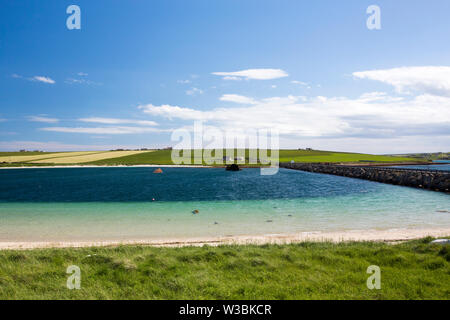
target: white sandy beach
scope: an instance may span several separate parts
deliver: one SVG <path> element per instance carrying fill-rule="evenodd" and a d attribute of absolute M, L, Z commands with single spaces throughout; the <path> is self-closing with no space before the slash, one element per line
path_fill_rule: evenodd
<path fill-rule="evenodd" d="M 48 248 L 72 248 L 95 247 L 103 247 L 125 245 L 139 245 L 163 247 L 203 246 L 204 245 L 216 246 L 221 245 L 236 245 L 253 244 L 257 245 L 270 244 L 286 244 L 310 241 L 317 242 L 326 242 L 367 241 L 395 243 L 432 236 L 437 238 L 450 236 L 450 227 L 442 227 L 444 228 L 422 229 L 400 229 L 378 230 L 359 230 L 327 232 L 303 232 L 296 234 L 276 234 L 252 236 L 208 237 L 210 238 L 187 238 L 156 240 L 99 241 L 49 242 L 0 242 L 0 250 L 6 250 Z"/>

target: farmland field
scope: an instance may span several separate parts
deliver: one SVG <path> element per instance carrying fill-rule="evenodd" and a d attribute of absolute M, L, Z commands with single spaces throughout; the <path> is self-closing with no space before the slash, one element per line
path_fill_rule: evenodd
<path fill-rule="evenodd" d="M 30 153 L 21 153 L 25 155 L 20 155 L 20 153 L 13 153 L 9 156 L 6 156 L 6 153 L 1 153 L 4 155 L 0 158 L 0 162 L 10 162 L 8 163 L 17 162 L 25 162 L 43 160 L 50 159 L 45 163 L 51 163 L 54 159 L 62 157 L 71 157 L 99 153 L 99 151 L 87 151 L 83 152 L 71 152 L 49 153 L 37 153 L 34 155 L 27 155 Z"/>
<path fill-rule="evenodd" d="M 9 153 L 5 152 L 0 153 L 0 161 L 4 166 L 25 165 L 25 166 L 53 164 L 58 165 L 78 164 L 101 165 L 174 165 L 171 158 L 172 150 L 146 150 L 144 151 L 97 151 L 44 153 L 38 152 L 34 153 L 30 152 L 13 152 Z M 279 162 L 330 162 L 334 163 L 345 162 L 403 162 L 420 161 L 421 159 L 406 157 L 362 154 L 313 150 L 279 150 Z M 245 150 L 246 165 L 251 157 L 255 157 L 250 154 L 249 150 Z M 219 160 L 221 165 L 222 156 L 217 156 L 213 152 L 212 157 Z M 191 164 L 194 164 L 193 154 L 191 156 Z M 227 155 L 224 150 L 223 155 Z M 204 165 L 208 164 L 203 162 Z"/>
<path fill-rule="evenodd" d="M 289 162 L 293 160 L 297 162 L 381 162 L 405 162 L 418 161 L 419 159 L 403 157 L 399 157 L 376 155 L 322 151 L 310 150 L 280 150 L 279 155 L 280 162 Z M 93 162 L 90 164 L 103 165 L 121 165 L 155 164 L 168 165 L 173 164 L 171 157 L 171 150 L 159 150 L 151 153 L 148 152 L 122 157 L 106 159 Z M 249 151 L 246 149 L 246 163 L 248 163 Z"/>
<path fill-rule="evenodd" d="M 62 164 L 75 164 L 86 163 L 96 161 L 109 159 L 114 158 L 118 158 L 126 156 L 131 156 L 146 152 L 147 151 L 112 151 L 108 152 L 99 152 L 88 154 L 68 156 L 69 157 L 62 157 L 32 161 L 29 163 L 36 163 L 41 164 L 45 163 Z"/>

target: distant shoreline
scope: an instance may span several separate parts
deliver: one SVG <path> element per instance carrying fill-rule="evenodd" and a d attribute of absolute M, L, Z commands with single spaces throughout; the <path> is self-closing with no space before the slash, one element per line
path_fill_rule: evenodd
<path fill-rule="evenodd" d="M 13 167 L 0 167 L 0 171 L 2 169 L 42 169 L 65 168 L 109 168 L 124 167 L 122 168 L 130 167 L 134 167 L 165 168 L 170 168 L 174 167 L 181 168 L 221 168 L 218 166 L 214 166 L 192 165 L 61 165 L 59 166 L 25 166 L 19 167 L 21 166 Z"/>
<path fill-rule="evenodd" d="M 277 234 L 216 237 L 192 238 L 179 238 L 155 240 L 154 239 L 126 240 L 59 241 L 38 242 L 28 241 L 0 242 L 0 250 L 20 250 L 54 248 L 74 248 L 97 247 L 113 247 L 122 245 L 137 246 L 174 247 L 199 246 L 207 245 L 211 246 L 228 245 L 240 245 L 289 244 L 307 242 L 331 242 L 336 243 L 353 241 L 364 242 L 381 242 L 394 243 L 429 237 L 450 237 L 450 227 L 443 228 L 413 229 L 363 230 L 336 231 L 324 232 L 317 231 L 309 232 L 302 232 L 294 234 Z"/>
<path fill-rule="evenodd" d="M 147 167 L 151 168 L 155 167 L 178 168 L 224 168 L 227 166 L 225 164 L 221 165 L 207 166 L 209 165 L 176 165 L 160 164 L 162 165 L 154 164 L 128 165 L 81 165 L 83 164 L 75 165 L 66 165 L 63 164 L 59 165 L 37 166 L 19 166 L 1 167 L 0 165 L 0 170 L 5 169 L 41 169 L 64 168 L 113 168 L 118 167 L 122 168 L 129 167 Z M 425 166 L 430 165 L 448 165 L 448 163 L 436 162 L 437 163 L 431 162 L 404 162 L 382 163 L 350 163 L 331 163 L 329 164 L 336 165 L 361 167 L 365 166 L 370 167 L 381 167 L 404 166 L 414 166 L 421 165 Z M 260 168 L 265 166 L 257 165 L 250 165 L 246 164 L 244 165 L 238 165 L 242 168 Z M 312 164 L 320 164 L 319 162 Z"/>

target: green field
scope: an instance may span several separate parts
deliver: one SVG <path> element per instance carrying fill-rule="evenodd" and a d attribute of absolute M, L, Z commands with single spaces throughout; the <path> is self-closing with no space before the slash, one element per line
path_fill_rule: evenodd
<path fill-rule="evenodd" d="M 407 154 L 399 155 L 397 156 L 408 157 L 419 158 L 427 160 L 450 160 L 450 152 L 441 152 L 437 153 L 425 153 Z"/>
<path fill-rule="evenodd" d="M 394 245 L 370 242 L 364 243 L 304 243 L 283 245 L 159 248 L 136 246 L 122 246 L 114 248 L 54 249 L 19 251 L 0 251 L 0 299 L 450 299 L 450 246 L 430 244 L 430 238 Z M 78 265 L 81 270 L 81 290 L 70 290 L 66 288 L 67 277 L 66 270 L 69 265 Z M 371 264 L 381 267 L 381 290 L 369 290 L 365 284 L 369 275 L 365 272 Z"/>
<path fill-rule="evenodd" d="M 133 153 L 133 151 L 119 151 L 93 152 L 83 156 L 80 155 L 72 157 L 78 153 L 35 153 L 30 152 L 22 153 L 8 153 L 6 152 L 0 153 L 0 159 L 6 159 L 0 165 L 5 167 L 24 166 L 47 165 L 69 165 L 73 164 L 94 165 L 144 165 L 148 164 L 157 165 L 172 165 L 171 154 L 172 150 L 157 150 L 122 156 L 118 156 L 127 153 Z M 409 157 L 375 155 L 313 150 L 279 150 L 279 162 L 289 162 L 293 160 L 296 162 L 328 162 L 332 163 L 349 162 L 359 163 L 384 162 L 404 162 L 421 161 L 421 159 Z M 245 150 L 245 161 L 247 165 L 251 157 L 249 150 Z M 89 157 L 96 158 L 94 157 L 105 158 L 95 161 L 90 161 Z M 193 151 L 191 157 L 191 163 L 195 165 Z M 213 157 L 221 160 L 223 157 L 215 157 L 213 152 Z M 65 159 L 74 159 L 73 163 Z M 30 156 L 38 157 L 38 159 L 34 159 Z M 47 162 L 45 160 L 48 154 Z M 202 164 L 207 165 L 204 161 Z M 225 150 L 223 155 L 226 155 Z"/>
<path fill-rule="evenodd" d="M 280 162 L 289 162 L 293 160 L 297 162 L 331 162 L 335 163 L 342 162 L 405 162 L 418 161 L 418 159 L 413 158 L 375 155 L 322 151 L 317 151 L 313 150 L 309 151 L 303 150 L 279 150 L 279 156 Z M 171 150 L 160 150 L 154 152 L 135 155 L 118 158 L 102 160 L 90 163 L 90 164 L 103 165 L 127 165 L 150 164 L 173 164 L 171 158 Z M 246 149 L 246 163 L 248 163 L 249 157 L 249 151 Z M 193 164 L 193 155 L 191 158 Z"/>

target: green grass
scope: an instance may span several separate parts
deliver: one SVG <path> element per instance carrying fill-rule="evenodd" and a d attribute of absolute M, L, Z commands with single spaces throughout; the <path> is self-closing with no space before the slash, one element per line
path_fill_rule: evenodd
<path fill-rule="evenodd" d="M 450 160 L 450 152 L 443 152 L 441 153 L 427 153 L 407 154 L 401 155 L 399 156 L 405 157 L 409 157 L 420 158 L 426 160 Z"/>
<path fill-rule="evenodd" d="M 236 246 L 168 248 L 159 248 L 136 246 L 124 246 L 113 248 L 55 249 L 18 251 L 0 251 L 0 299 L 450 299 L 450 246 L 434 245 L 429 243 L 431 238 L 395 245 L 376 243 L 304 243 L 288 245 Z M 70 264 L 81 267 L 81 290 L 67 290 L 66 285 L 67 278 L 66 269 Z M 365 283 L 369 276 L 366 272 L 369 265 L 378 265 L 381 269 L 381 290 L 369 290 Z"/>
<path fill-rule="evenodd" d="M 350 162 L 358 163 L 371 162 L 411 162 L 424 161 L 424 159 L 419 159 L 410 157 L 375 155 L 352 153 L 312 150 L 279 150 L 279 158 L 280 162 L 289 162 L 293 160 L 296 162 L 331 162 L 329 163 Z M 107 159 L 100 160 L 87 163 L 83 163 L 83 165 L 144 165 L 148 164 L 155 165 L 173 165 L 171 158 L 172 150 L 159 150 L 157 151 L 147 152 L 133 155 Z M 0 167 L 36 166 L 54 165 L 54 164 L 23 162 L 17 162 L 15 163 L 0 163 Z M 33 152 L 20 153 L 16 152 L 0 152 L 0 156 L 34 155 Z M 245 152 L 246 163 L 248 164 L 250 156 L 248 148 Z M 192 152 L 191 157 L 191 163 L 194 164 L 194 157 Z M 38 154 L 48 154 L 46 153 L 35 153 Z M 204 161 L 202 165 L 207 165 Z M 69 164 L 60 164 L 63 165 L 71 165 Z M 226 155 L 224 150 L 224 155 Z"/>
<path fill-rule="evenodd" d="M 362 154 L 322 151 L 310 150 L 312 151 L 300 150 L 279 150 L 279 156 L 280 162 L 289 162 L 293 160 L 297 162 L 331 162 L 335 163 L 340 162 L 406 162 L 417 161 L 417 159 L 406 157 L 400 157 Z M 151 152 L 128 156 L 117 158 L 101 160 L 89 163 L 89 164 L 100 165 L 134 165 L 153 164 L 168 165 L 173 164 L 171 157 L 171 150 L 161 150 L 159 151 Z M 248 163 L 249 151 L 246 149 L 246 163 Z M 192 162 L 193 164 L 193 156 L 191 156 Z"/>

